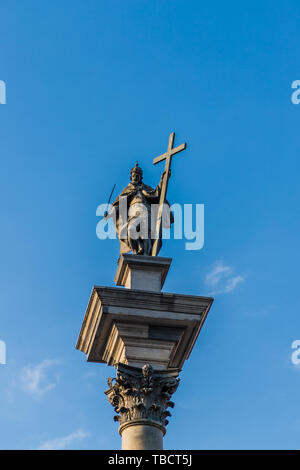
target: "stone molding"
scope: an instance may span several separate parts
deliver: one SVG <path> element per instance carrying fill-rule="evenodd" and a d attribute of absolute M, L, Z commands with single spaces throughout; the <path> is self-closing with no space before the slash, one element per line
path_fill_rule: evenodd
<path fill-rule="evenodd" d="M 143 256 L 128 254 L 122 254 L 119 259 L 117 272 L 114 280 L 117 286 L 125 286 L 126 288 L 160 292 L 163 286 L 173 258 L 147 256 Z"/>
<path fill-rule="evenodd" d="M 112 365 L 118 361 L 123 362 L 123 358 L 114 353 L 123 346 L 121 342 L 111 353 L 109 349 L 109 344 L 113 345 L 116 338 L 114 326 L 127 323 L 133 334 L 119 335 L 127 350 L 135 335 L 134 331 L 142 325 L 146 326 L 148 346 L 152 342 L 161 341 L 162 347 L 169 347 L 168 343 L 175 341 L 174 347 L 170 347 L 169 361 L 165 362 L 164 368 L 182 368 L 184 362 L 189 356 L 202 327 L 212 303 L 213 298 L 188 295 L 144 291 L 114 287 L 102 287 L 94 286 L 78 339 L 76 348 L 85 353 L 89 362 L 105 362 Z M 140 360 L 151 363 L 150 359 L 145 360 L 143 355 Z M 126 361 L 135 366 L 137 361 Z"/>
<path fill-rule="evenodd" d="M 115 366 L 116 364 L 121 363 L 140 368 L 146 363 L 150 363 L 155 369 L 168 369 L 168 365 L 176 352 L 176 347 L 183 333 L 183 328 L 162 327 L 150 326 L 146 324 L 133 324 L 118 322 L 114 322 L 103 354 L 103 360 L 109 365 Z"/>

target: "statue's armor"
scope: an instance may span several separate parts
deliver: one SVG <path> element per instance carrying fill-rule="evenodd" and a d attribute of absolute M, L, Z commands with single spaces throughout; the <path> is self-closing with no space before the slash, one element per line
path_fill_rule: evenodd
<path fill-rule="evenodd" d="M 142 190 L 140 188 L 133 197 L 130 203 L 130 205 L 128 211 L 129 220 L 133 218 L 134 217 L 146 217 L 150 214 L 151 208 L 150 204 L 149 203 L 144 195 Z"/>
<path fill-rule="evenodd" d="M 140 188 L 139 188 L 136 193 L 133 197 L 130 203 L 130 206 L 136 203 L 140 203 L 145 204 L 149 206 L 149 205 L 142 189 Z"/>
<path fill-rule="evenodd" d="M 151 206 L 148 202 L 140 188 L 133 197 L 130 203 L 128 210 L 128 232 L 129 236 L 132 236 L 132 231 L 138 230 L 141 239 L 148 239 L 151 232 Z"/>
<path fill-rule="evenodd" d="M 131 251 L 135 254 L 151 255 L 152 245 L 155 234 L 157 215 L 161 186 L 161 181 L 155 189 L 142 183 L 137 185 L 130 182 L 117 198 L 112 205 L 114 211 L 116 211 L 116 228 L 120 244 L 120 253 L 127 253 Z M 122 211 L 119 213 L 119 207 L 123 198 L 127 198 L 127 202 L 125 207 L 127 207 L 126 216 L 121 216 Z"/>

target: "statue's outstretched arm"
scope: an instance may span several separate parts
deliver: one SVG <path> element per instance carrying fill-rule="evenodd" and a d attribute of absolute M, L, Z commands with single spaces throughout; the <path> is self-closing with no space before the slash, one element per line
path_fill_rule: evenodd
<path fill-rule="evenodd" d="M 104 215 L 104 219 L 108 219 L 112 217 L 116 214 L 118 213 L 119 207 L 119 197 L 121 196 L 118 196 L 115 201 L 111 204 L 111 207 L 110 212 L 105 211 Z"/>

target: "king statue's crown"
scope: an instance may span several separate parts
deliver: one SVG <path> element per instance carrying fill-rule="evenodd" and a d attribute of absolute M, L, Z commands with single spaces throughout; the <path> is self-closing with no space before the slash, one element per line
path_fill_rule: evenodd
<path fill-rule="evenodd" d="M 135 166 L 131 169 L 130 174 L 132 174 L 133 172 L 140 173 L 138 174 L 143 175 L 143 172 L 141 168 L 138 164 L 138 162 L 136 162 Z"/>

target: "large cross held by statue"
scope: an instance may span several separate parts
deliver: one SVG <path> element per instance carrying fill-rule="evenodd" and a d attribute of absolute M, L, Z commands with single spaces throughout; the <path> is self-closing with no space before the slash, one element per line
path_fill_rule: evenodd
<path fill-rule="evenodd" d="M 155 240 L 153 244 L 152 252 L 152 256 L 157 256 L 159 249 L 159 241 L 161 237 L 162 233 L 162 218 L 164 205 L 166 198 L 167 191 L 169 178 L 169 171 L 171 168 L 171 164 L 172 156 L 186 149 L 186 143 L 180 145 L 174 148 L 173 147 L 175 135 L 174 132 L 170 134 L 167 152 L 159 156 L 153 160 L 153 164 L 156 164 L 164 160 L 165 160 L 165 168 L 163 181 L 161 191 L 157 218 L 155 232 Z"/>

